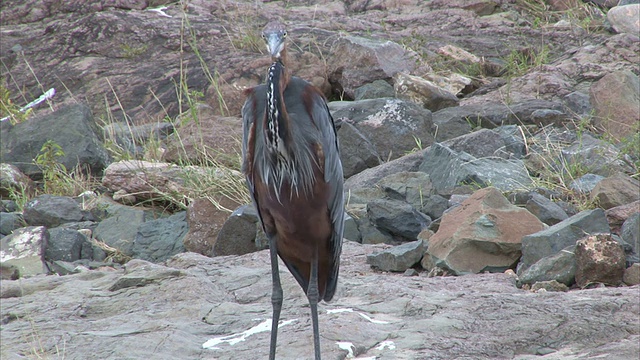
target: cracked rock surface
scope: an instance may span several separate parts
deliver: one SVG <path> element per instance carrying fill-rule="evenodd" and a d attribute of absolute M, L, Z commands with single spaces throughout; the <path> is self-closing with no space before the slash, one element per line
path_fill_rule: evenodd
<path fill-rule="evenodd" d="M 640 336 L 638 286 L 555 292 L 530 292 L 516 288 L 514 278 L 504 274 L 486 274 L 429 278 L 424 274 L 410 277 L 372 270 L 365 262 L 366 255 L 380 250 L 380 246 L 346 242 L 344 246 L 339 288 L 333 302 L 320 304 L 320 327 L 323 358 L 376 357 L 380 359 L 530 359 L 585 358 L 630 359 L 638 356 Z M 245 255 L 209 258 L 193 253 L 178 254 L 162 265 L 136 260 L 127 264 L 124 270 L 90 271 L 62 277 L 46 276 L 2 282 L 2 359 L 22 359 L 26 356 L 73 359 L 259 359 L 268 356 L 271 282 L 268 250 Z M 285 295 L 277 353 L 278 359 L 307 359 L 313 355 L 311 322 L 306 297 L 281 263 L 283 287 Z"/>

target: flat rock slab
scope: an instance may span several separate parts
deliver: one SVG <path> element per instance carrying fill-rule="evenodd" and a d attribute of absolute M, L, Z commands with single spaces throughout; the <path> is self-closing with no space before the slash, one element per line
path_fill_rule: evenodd
<path fill-rule="evenodd" d="M 333 303 L 321 305 L 319 311 L 322 353 L 325 359 L 345 359 L 349 355 L 381 359 L 515 359 L 586 358 L 629 359 L 638 358 L 640 340 L 638 286 L 569 291 L 565 293 L 545 292 L 534 293 L 515 288 L 515 279 L 504 274 L 487 274 L 429 278 L 424 275 L 410 277 L 373 271 L 365 262 L 366 255 L 381 247 L 347 242 L 344 245 L 339 288 Z M 268 250 L 246 255 L 210 258 L 193 253 L 176 255 L 163 266 L 135 260 L 119 271 L 91 271 L 62 277 L 44 276 L 1 283 L 2 309 L 2 360 L 23 359 L 26 355 L 43 358 L 90 359 L 267 359 L 269 340 L 268 326 L 263 325 L 271 316 Z M 313 352 L 309 308 L 302 290 L 281 265 L 285 299 L 277 353 L 278 359 L 311 358 Z"/>

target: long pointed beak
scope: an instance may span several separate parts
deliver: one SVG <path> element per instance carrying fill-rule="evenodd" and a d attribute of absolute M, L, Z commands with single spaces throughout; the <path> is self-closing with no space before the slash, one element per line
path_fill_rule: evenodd
<path fill-rule="evenodd" d="M 284 38 L 277 34 L 269 34 L 266 39 L 267 48 L 272 58 L 277 59 L 281 58 L 281 52 L 284 46 Z"/>

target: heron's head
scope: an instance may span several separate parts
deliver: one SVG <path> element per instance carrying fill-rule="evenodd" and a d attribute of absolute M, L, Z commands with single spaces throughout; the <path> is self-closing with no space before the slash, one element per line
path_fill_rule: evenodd
<path fill-rule="evenodd" d="M 282 54 L 285 47 L 285 40 L 287 36 L 287 32 L 285 26 L 281 22 L 273 21 L 268 23 L 265 27 L 262 32 L 262 38 L 265 40 L 269 53 L 274 61 L 281 60 Z"/>

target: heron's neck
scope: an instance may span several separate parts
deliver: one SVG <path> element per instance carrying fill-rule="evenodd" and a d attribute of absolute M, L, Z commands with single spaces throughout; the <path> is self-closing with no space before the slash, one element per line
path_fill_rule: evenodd
<path fill-rule="evenodd" d="M 265 121 L 265 134 L 267 146 L 271 152 L 288 159 L 289 157 L 290 133 L 290 125 L 289 118 L 284 100 L 284 93 L 289 81 L 289 74 L 282 62 L 276 61 L 269 68 L 267 76 L 267 103 Z"/>

